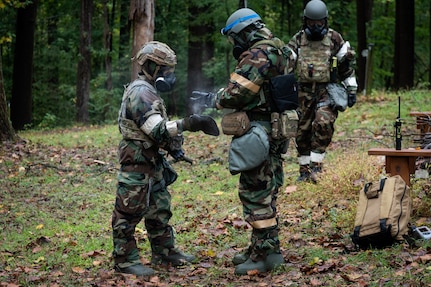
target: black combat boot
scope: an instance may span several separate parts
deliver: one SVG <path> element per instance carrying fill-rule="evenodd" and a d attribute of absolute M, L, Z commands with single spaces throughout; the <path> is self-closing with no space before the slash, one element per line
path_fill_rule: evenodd
<path fill-rule="evenodd" d="M 270 227 L 272 228 L 260 229 L 253 229 L 252 235 L 252 239 L 253 245 L 249 248 L 250 252 L 249 258 L 244 262 L 236 266 L 235 270 L 235 274 L 240 275 L 247 275 L 248 271 L 256 270 L 260 273 L 262 273 L 270 271 L 281 265 L 285 262 L 283 257 L 280 251 L 280 243 L 278 239 L 278 227 Z"/>
<path fill-rule="evenodd" d="M 151 264 L 156 265 L 168 265 L 176 267 L 177 266 L 181 266 L 192 262 L 196 259 L 195 256 L 181 252 L 179 249 L 175 248 L 171 248 L 170 250 L 164 251 L 160 253 L 152 251 L 152 255 Z"/>
<path fill-rule="evenodd" d="M 139 277 L 150 276 L 154 275 L 155 274 L 154 270 L 148 267 L 145 267 L 143 264 L 139 263 L 138 264 L 127 266 L 119 264 L 115 265 L 114 269 L 115 269 L 116 272 L 128 274 L 133 274 Z"/>
<path fill-rule="evenodd" d="M 299 170 L 300 176 L 297 178 L 297 182 L 305 182 L 310 180 L 310 174 L 311 176 L 310 169 L 310 168 L 308 164 L 306 165 L 300 165 Z"/>
<path fill-rule="evenodd" d="M 318 181 L 319 177 L 322 172 L 322 163 L 311 162 L 311 169 L 310 180 L 314 183 L 316 184 Z"/>
<path fill-rule="evenodd" d="M 234 265 L 238 265 L 243 263 L 249 259 L 251 252 L 251 246 L 249 246 L 249 247 L 241 252 L 239 252 L 233 256 L 232 262 Z"/>
<path fill-rule="evenodd" d="M 270 253 L 265 256 L 265 258 L 259 259 L 255 262 L 251 257 L 243 263 L 236 266 L 235 270 L 235 274 L 240 275 L 247 275 L 249 271 L 256 270 L 260 273 L 268 272 L 273 270 L 277 267 L 285 263 L 284 259 L 281 253 L 277 252 L 273 252 L 275 253 Z"/>
<path fill-rule="evenodd" d="M 174 233 L 172 227 L 167 227 L 163 235 L 155 237 L 149 237 L 152 251 L 152 255 L 151 264 L 156 265 L 164 265 L 179 266 L 187 264 L 192 262 L 195 260 L 195 256 L 183 253 L 178 249 L 174 247 Z"/>
<path fill-rule="evenodd" d="M 122 248 L 114 250 L 113 255 L 115 263 L 114 269 L 116 272 L 129 274 L 133 274 L 137 276 L 150 276 L 155 274 L 154 270 L 148 267 L 145 267 L 141 262 L 138 249 L 135 247 L 126 253 Z M 130 243 L 134 246 L 134 241 Z"/>

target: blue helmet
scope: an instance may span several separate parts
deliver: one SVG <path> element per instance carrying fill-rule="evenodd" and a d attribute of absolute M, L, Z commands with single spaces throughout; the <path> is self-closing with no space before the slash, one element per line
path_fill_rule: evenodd
<path fill-rule="evenodd" d="M 261 17 L 254 11 L 248 8 L 241 8 L 233 13 L 227 20 L 226 22 L 226 26 L 225 27 L 221 29 L 221 34 L 226 35 L 227 35 L 232 32 L 236 34 L 240 32 L 249 25 L 261 20 Z"/>

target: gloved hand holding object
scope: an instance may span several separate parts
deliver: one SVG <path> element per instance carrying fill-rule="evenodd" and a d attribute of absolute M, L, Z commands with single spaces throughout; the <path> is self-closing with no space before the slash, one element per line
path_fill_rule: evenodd
<path fill-rule="evenodd" d="M 184 156 L 184 151 L 182 148 L 183 142 L 184 144 L 184 139 L 182 135 L 178 135 L 178 136 L 173 137 L 167 149 L 169 154 L 177 161 L 181 160 Z"/>
<path fill-rule="evenodd" d="M 193 115 L 186 117 L 183 119 L 177 121 L 177 123 L 183 131 L 190 131 L 194 132 L 198 131 L 202 131 L 206 134 L 216 136 L 220 135 L 219 130 L 217 124 L 212 117 L 203 115 L 193 114 Z"/>
<path fill-rule="evenodd" d="M 214 108 L 216 107 L 215 102 L 215 95 L 216 94 L 212 93 L 197 91 L 193 91 L 191 96 L 190 99 L 190 103 L 192 107 L 193 110 L 199 113 L 208 108 Z"/>
<path fill-rule="evenodd" d="M 167 150 L 169 155 L 171 155 L 174 160 L 174 162 L 183 161 L 193 164 L 193 160 L 185 156 L 185 152 L 182 148 L 183 142 L 184 144 L 184 139 L 182 135 L 178 135 L 178 136 L 172 138 L 172 139 Z"/>
<path fill-rule="evenodd" d="M 348 97 L 348 106 L 349 108 L 353 106 L 356 102 L 356 94 L 350 94 L 349 92 Z"/>
<path fill-rule="evenodd" d="M 356 87 L 353 87 L 349 86 L 346 88 L 348 95 L 348 106 L 349 108 L 353 106 L 356 102 Z"/>

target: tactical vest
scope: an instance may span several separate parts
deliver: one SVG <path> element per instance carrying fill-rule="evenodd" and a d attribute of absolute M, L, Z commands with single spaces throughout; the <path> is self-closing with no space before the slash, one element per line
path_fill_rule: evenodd
<path fill-rule="evenodd" d="M 146 81 L 138 79 L 126 87 L 123 95 L 121 107 L 119 112 L 118 121 L 120 133 L 122 134 L 123 139 L 128 140 L 137 140 L 142 142 L 145 150 L 154 145 L 154 141 L 140 129 L 134 121 L 126 118 L 126 101 L 129 95 L 129 91 L 135 87 L 140 85 L 144 85 L 151 89 L 155 89 L 152 85 Z M 166 110 L 162 101 L 157 100 L 153 102 L 151 110 L 144 115 L 148 117 L 153 114 L 157 113 L 161 113 L 162 117 L 166 119 L 167 115 Z"/>
<path fill-rule="evenodd" d="M 332 32 L 330 29 L 321 41 L 309 41 L 304 33 L 301 33 L 300 40 L 298 47 L 297 73 L 298 81 L 304 83 L 325 83 L 330 82 L 331 60 L 332 53 L 331 52 L 331 44 Z"/>

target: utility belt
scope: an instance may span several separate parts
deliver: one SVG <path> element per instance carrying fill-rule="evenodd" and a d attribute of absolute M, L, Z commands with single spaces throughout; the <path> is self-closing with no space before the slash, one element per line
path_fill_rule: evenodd
<path fill-rule="evenodd" d="M 120 168 L 120 171 L 125 172 L 130 172 L 145 173 L 149 173 L 151 169 L 147 166 L 149 165 L 139 164 L 122 164 Z"/>
<path fill-rule="evenodd" d="M 283 140 L 297 136 L 296 135 L 299 118 L 296 110 L 287 110 L 278 114 L 277 112 L 269 113 L 247 112 L 243 111 L 226 114 L 222 120 L 222 129 L 224 134 L 239 137 L 245 134 L 249 130 L 251 126 L 250 122 L 264 122 L 268 123 L 268 127 L 270 130 L 271 138 L 275 140 Z"/>
<path fill-rule="evenodd" d="M 168 186 L 174 182 L 175 182 L 178 176 L 176 172 L 165 158 L 163 156 L 161 164 L 163 168 L 162 177 L 160 180 L 152 184 L 152 189 L 155 190 L 163 189 L 164 187 Z M 154 171 L 149 165 L 145 164 L 141 164 L 139 163 L 135 164 L 131 163 L 132 164 L 122 164 L 120 168 L 120 172 L 134 172 L 144 174 L 152 174 Z"/>
<path fill-rule="evenodd" d="M 265 121 L 270 122 L 271 120 L 271 113 L 269 112 L 261 112 L 263 113 L 256 112 L 252 112 L 248 111 L 246 113 L 250 121 Z"/>
<path fill-rule="evenodd" d="M 302 92 L 313 93 L 314 93 L 321 90 L 326 89 L 328 83 L 315 83 L 317 82 L 310 83 L 306 83 L 302 82 L 300 83 L 299 84 L 299 88 Z"/>

